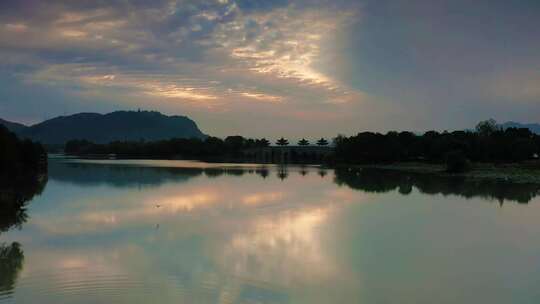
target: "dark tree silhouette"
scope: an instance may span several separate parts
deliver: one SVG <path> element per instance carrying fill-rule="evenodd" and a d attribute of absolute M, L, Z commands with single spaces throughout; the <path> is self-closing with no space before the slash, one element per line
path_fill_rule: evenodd
<path fill-rule="evenodd" d="M 321 146 L 325 146 L 329 144 L 327 140 L 323 138 L 322 138 L 317 141 L 317 145 Z"/>
<path fill-rule="evenodd" d="M 17 136 L 2 125 L 0 125 L 0 177 L 7 177 L 11 180 L 14 180 L 23 176 L 45 171 L 47 164 L 47 155 L 42 145 L 28 140 L 20 140 Z"/>
<path fill-rule="evenodd" d="M 507 162 L 524 161 L 533 158 L 540 153 L 540 136 L 525 128 L 500 128 L 493 120 L 479 123 L 476 131 L 463 131 L 445 132 L 429 131 L 421 135 L 406 131 L 398 132 L 392 131 L 385 134 L 369 132 L 362 132 L 350 137 L 340 135 L 334 139 L 334 155 L 316 160 L 346 163 L 362 163 L 408 161 L 424 161 L 445 163 L 447 154 L 453 151 L 461 151 L 468 160 L 476 162 Z M 215 137 L 185 139 L 181 138 L 150 142 L 117 141 L 106 144 L 96 144 L 86 141 L 74 140 L 67 143 L 65 149 L 66 154 L 82 156 L 95 154 L 100 155 L 114 154 L 119 158 L 172 158 L 197 159 L 215 161 L 231 161 L 244 160 L 255 156 L 254 148 L 268 147 L 269 143 L 266 139 L 252 139 L 239 136 L 229 136 L 225 140 Z M 0 149 L 0 170 L 4 166 L 14 168 L 13 163 L 35 163 L 34 154 L 17 153 L 17 148 Z M 298 151 L 291 151 L 291 160 L 296 161 L 309 158 L 315 160 L 314 155 L 308 155 Z M 275 143 L 279 146 L 285 146 L 290 143 L 285 138 L 281 138 Z M 271 151 L 265 151 L 264 159 L 276 160 Z M 330 142 L 322 138 L 317 141 L 318 146 L 327 146 Z M 16 145 L 28 150 L 31 144 Z M 0 148 L 6 139 L 0 136 Z M 302 139 L 298 144 L 304 144 Z"/>
<path fill-rule="evenodd" d="M 500 130 L 500 128 L 497 123 L 494 119 L 490 119 L 488 120 L 482 121 L 477 124 L 475 130 L 476 128 L 477 133 L 484 136 L 489 136 L 495 132 Z"/>
<path fill-rule="evenodd" d="M 237 151 L 241 149 L 245 146 L 246 140 L 241 136 L 237 136 L 239 135 L 235 136 L 227 136 L 224 141 L 227 146 L 229 146 L 229 149 L 233 151 Z"/>
<path fill-rule="evenodd" d="M 262 147 L 267 147 L 271 144 L 270 143 L 266 138 L 263 138 L 259 140 L 259 146 Z"/>
<path fill-rule="evenodd" d="M 351 137 L 339 136 L 335 139 L 335 154 L 336 162 L 351 163 L 363 163 L 409 161 L 425 161 L 442 163 L 446 162 L 448 153 L 453 152 L 456 160 L 458 155 L 464 156 L 466 160 L 477 162 L 510 162 L 523 161 L 534 158 L 540 151 L 540 136 L 525 128 L 509 128 L 502 130 L 492 119 L 478 124 L 476 132 L 470 131 L 439 132 L 429 131 L 421 135 L 416 135 L 410 132 L 390 132 L 386 134 L 363 132 Z"/>
<path fill-rule="evenodd" d="M 268 140 L 264 139 L 257 139 L 245 138 L 241 136 L 227 136 L 225 140 L 215 137 L 208 137 L 204 139 L 192 138 L 191 139 L 179 138 L 150 142 L 117 141 L 106 144 L 97 144 L 82 140 L 72 140 L 67 142 L 65 146 L 65 153 L 71 155 L 83 156 L 88 155 L 103 155 L 114 154 L 119 158 L 143 158 L 147 157 L 156 158 L 192 158 L 209 160 L 230 159 L 241 159 L 244 155 L 245 149 L 266 147 L 270 144 Z"/>
<path fill-rule="evenodd" d="M 280 139 L 276 141 L 276 145 L 281 146 L 285 146 L 289 145 L 289 144 L 288 140 L 282 137 L 281 139 L 280 137 Z"/>
<path fill-rule="evenodd" d="M 298 143 L 299 146 L 308 146 L 310 144 L 309 141 L 304 138 L 302 138 Z"/>
<path fill-rule="evenodd" d="M 309 146 L 309 141 L 307 139 L 303 138 L 302 139 L 298 141 L 298 145 L 301 146 Z"/>

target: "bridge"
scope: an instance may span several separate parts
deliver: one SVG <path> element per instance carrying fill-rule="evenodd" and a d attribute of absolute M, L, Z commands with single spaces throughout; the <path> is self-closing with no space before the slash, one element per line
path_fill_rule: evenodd
<path fill-rule="evenodd" d="M 244 150 L 243 153 L 245 158 L 254 162 L 261 163 L 310 163 L 308 162 L 317 163 L 322 162 L 333 154 L 335 148 L 327 146 L 268 146 L 270 147 L 258 148 L 252 148 Z"/>

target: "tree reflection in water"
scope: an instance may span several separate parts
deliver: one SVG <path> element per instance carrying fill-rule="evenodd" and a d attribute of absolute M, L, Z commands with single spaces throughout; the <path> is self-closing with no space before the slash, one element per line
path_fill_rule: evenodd
<path fill-rule="evenodd" d="M 26 208 L 26 204 L 36 195 L 42 192 L 47 181 L 46 176 L 34 176 L 15 181 L 11 180 L 3 180 L 0 185 L 0 233 L 5 232 L 13 228 L 20 229 L 28 219 Z M 17 241 L 10 244 L 0 243 L 0 299 L 8 292 L 14 288 L 19 273 L 23 267 L 24 257 L 23 251 L 21 246 Z"/>
<path fill-rule="evenodd" d="M 24 260 L 24 256 L 23 251 L 20 244 L 14 241 L 11 245 L 0 244 L 0 299 L 2 296 L 2 292 L 12 290 L 14 287 L 19 273 L 22 269 Z"/>
<path fill-rule="evenodd" d="M 284 180 L 288 177 L 288 168 L 285 166 L 280 166 L 277 171 L 277 177 L 283 181 Z"/>
<path fill-rule="evenodd" d="M 473 180 L 460 177 L 455 177 L 439 176 L 431 174 L 408 173 L 390 170 L 374 169 L 365 169 L 341 168 L 335 170 L 335 182 L 339 185 L 345 185 L 353 189 L 361 190 L 367 192 L 382 193 L 392 191 L 397 189 L 400 194 L 407 195 L 415 188 L 421 193 L 426 194 L 458 195 L 468 199 L 478 197 L 490 200 L 497 200 L 502 207 L 504 201 L 514 201 L 520 203 L 527 203 L 534 198 L 540 190 L 540 185 L 534 184 L 524 184 L 490 180 Z"/>

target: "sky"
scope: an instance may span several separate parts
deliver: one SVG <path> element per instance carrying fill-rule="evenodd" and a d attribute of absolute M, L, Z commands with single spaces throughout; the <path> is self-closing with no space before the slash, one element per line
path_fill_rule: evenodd
<path fill-rule="evenodd" d="M 453 130 L 473 127 L 478 121 L 493 118 L 500 121 L 540 122 L 540 1 L 534 0 L 300 0 L 296 1 L 214 0 L 140 0 L 80 1 L 1 0 L 0 5 L 0 118 L 30 124 L 60 115 L 88 112 L 106 113 L 117 110 L 156 110 L 166 114 L 185 115 L 195 120 L 204 133 L 217 136 L 236 134 L 251 137 L 332 137 L 338 134 L 352 135 L 362 131 L 410 130 L 418 132 L 428 130 Z"/>

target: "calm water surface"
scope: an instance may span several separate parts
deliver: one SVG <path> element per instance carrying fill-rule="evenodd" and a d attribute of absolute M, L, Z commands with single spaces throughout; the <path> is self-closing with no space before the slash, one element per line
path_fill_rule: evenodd
<path fill-rule="evenodd" d="M 320 169 L 316 167 L 292 167 L 219 165 L 180 161 L 103 161 L 51 160 L 49 178 L 42 192 L 29 200 L 26 211 L 15 219 L 1 218 L 0 241 L 0 303 L 540 303 L 540 200 L 536 186 L 471 182 L 383 172 Z"/>

